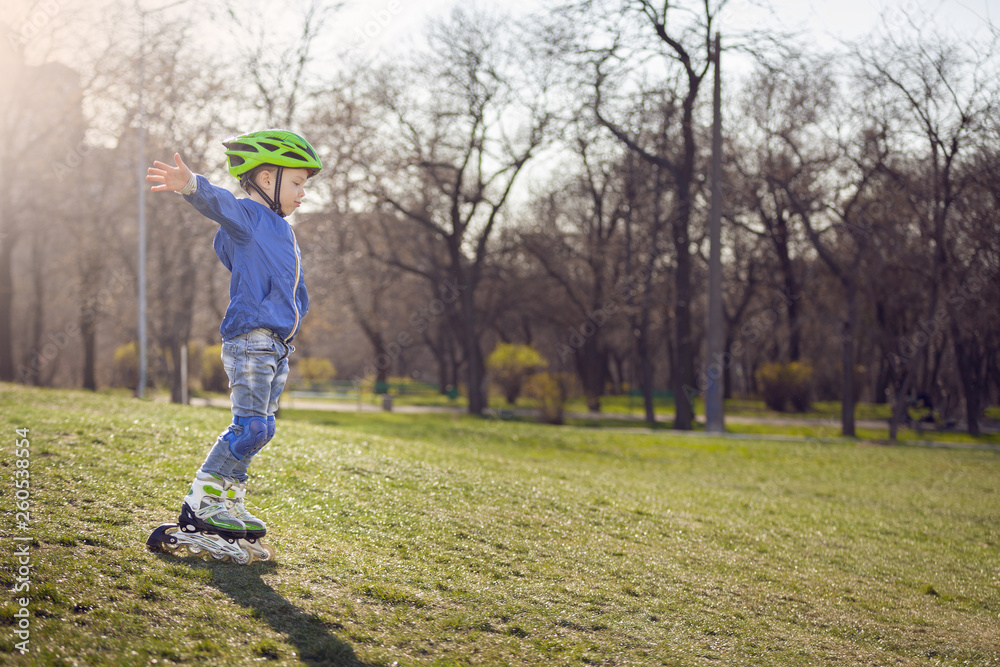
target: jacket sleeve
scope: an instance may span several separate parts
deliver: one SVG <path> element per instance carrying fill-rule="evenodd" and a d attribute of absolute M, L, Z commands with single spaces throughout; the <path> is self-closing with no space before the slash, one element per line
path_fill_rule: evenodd
<path fill-rule="evenodd" d="M 230 191 L 211 184 L 203 175 L 197 175 L 197 191 L 190 195 L 184 195 L 185 199 L 190 203 L 203 215 L 221 225 L 226 231 L 235 243 L 242 245 L 249 241 L 252 235 L 255 219 L 250 213 Z"/>

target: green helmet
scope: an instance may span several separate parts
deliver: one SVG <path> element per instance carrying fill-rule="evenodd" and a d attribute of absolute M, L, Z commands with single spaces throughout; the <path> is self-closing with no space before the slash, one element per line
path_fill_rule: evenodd
<path fill-rule="evenodd" d="M 268 164 L 291 168 L 304 168 L 310 171 L 309 177 L 313 176 L 323 168 L 321 162 L 312 146 L 302 136 L 290 131 L 274 129 L 269 129 L 232 137 L 224 141 L 229 164 L 229 173 L 238 179 L 259 165 Z"/>

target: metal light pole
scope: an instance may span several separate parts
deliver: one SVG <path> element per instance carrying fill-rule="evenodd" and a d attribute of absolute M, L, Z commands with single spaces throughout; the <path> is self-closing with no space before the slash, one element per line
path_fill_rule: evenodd
<path fill-rule="evenodd" d="M 147 249 L 146 200 L 148 185 L 145 179 L 146 174 L 144 96 L 145 45 L 146 41 L 145 28 L 146 14 L 167 10 L 186 3 L 189 0 L 180 0 L 154 9 L 146 10 L 140 6 L 140 1 L 136 0 L 135 6 L 140 18 L 139 69 L 138 116 L 138 158 L 139 186 L 138 209 L 138 334 L 139 360 L 137 397 L 144 398 L 147 381 L 148 355 L 147 348 L 147 298 L 146 261 Z"/>
<path fill-rule="evenodd" d="M 725 432 L 723 390 L 726 359 L 724 347 L 724 330 L 725 324 L 723 315 L 721 253 L 722 179 L 721 80 L 720 76 L 721 40 L 717 32 L 714 43 L 714 74 L 712 160 L 712 179 L 711 190 L 708 325 L 708 353 L 706 363 L 706 431 L 720 433 Z"/>
<path fill-rule="evenodd" d="M 146 327 L 147 321 L 146 280 L 146 191 L 148 186 L 145 179 L 146 165 L 145 150 L 144 81 L 145 12 L 140 9 L 141 28 L 140 39 L 138 115 L 138 161 L 139 183 L 138 218 L 138 333 L 139 363 L 137 397 L 144 398 L 147 381 L 147 338 Z"/>

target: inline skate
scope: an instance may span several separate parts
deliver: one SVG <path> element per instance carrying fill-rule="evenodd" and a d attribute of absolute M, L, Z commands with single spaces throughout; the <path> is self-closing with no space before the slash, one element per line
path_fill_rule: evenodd
<path fill-rule="evenodd" d="M 274 560 L 275 556 L 274 548 L 262 541 L 267 532 L 266 523 L 249 513 L 246 508 L 244 502 L 246 495 L 246 481 L 232 484 L 230 491 L 234 493 L 227 503 L 231 515 L 243 523 L 245 527 L 245 537 L 239 540 L 239 545 L 250 553 L 252 559 L 262 561 Z"/>
<path fill-rule="evenodd" d="M 263 545 L 257 548 L 257 537 L 253 538 L 254 552 L 243 546 L 244 541 L 249 544 L 246 525 L 230 513 L 230 504 L 234 502 L 236 494 L 232 481 L 216 475 L 199 471 L 183 503 L 177 523 L 162 524 L 147 538 L 147 547 L 154 552 L 175 552 L 182 548 L 192 555 L 207 555 L 217 560 L 231 560 L 239 564 L 248 564 Z M 265 551 L 269 558 L 273 557 L 273 550 Z"/>

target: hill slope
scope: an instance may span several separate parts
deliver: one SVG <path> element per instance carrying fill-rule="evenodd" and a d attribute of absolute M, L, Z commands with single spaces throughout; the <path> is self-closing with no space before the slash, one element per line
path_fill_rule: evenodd
<path fill-rule="evenodd" d="M 226 411 L 155 404 L 121 397 L 0 385 L 2 552 L 0 615 L 0 663 L 35 665 L 249 664 L 415 665 L 1000 664 L 1000 454 L 988 451 L 893 448 L 807 442 L 763 442 L 567 429 L 450 416 L 289 413 L 279 420 L 278 435 L 251 467 L 251 501 L 269 526 L 279 561 L 246 566 L 148 553 L 144 539 L 158 524 L 174 520 L 189 480 L 229 418 Z M 30 516 L 18 526 L 16 481 L 25 464 L 30 474 Z M 30 585 L 27 619 L 14 589 Z M 17 429 L 28 429 L 29 446 L 16 448 Z M 15 633 L 28 621 L 28 645 Z M 18 572 L 25 544 L 30 565 Z"/>

